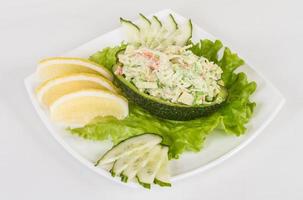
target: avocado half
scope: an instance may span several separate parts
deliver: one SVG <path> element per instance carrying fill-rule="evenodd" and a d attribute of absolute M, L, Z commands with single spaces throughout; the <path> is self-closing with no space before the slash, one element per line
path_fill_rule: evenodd
<path fill-rule="evenodd" d="M 115 74 L 114 82 L 122 91 L 128 99 L 149 112 L 154 115 L 161 118 L 165 119 L 181 121 L 186 121 L 195 119 L 204 116 L 206 116 L 217 110 L 225 101 L 228 95 L 227 91 L 223 86 L 220 92 L 215 99 L 211 104 L 203 105 L 198 105 L 192 106 L 181 104 L 174 103 L 155 97 L 139 91 L 136 86 L 129 82 L 123 76 Z M 113 67 L 113 72 L 115 72 L 117 68 L 117 65 Z"/>

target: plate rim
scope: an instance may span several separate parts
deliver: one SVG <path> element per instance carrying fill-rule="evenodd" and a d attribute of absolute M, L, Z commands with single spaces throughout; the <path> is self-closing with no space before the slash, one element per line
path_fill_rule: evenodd
<path fill-rule="evenodd" d="M 222 163 L 234 155 L 239 152 L 256 138 L 273 120 L 278 114 L 283 107 L 286 101 L 285 97 L 282 94 L 269 80 L 252 65 L 248 62 L 246 58 L 242 57 L 245 61 L 254 71 L 265 83 L 269 87 L 273 90 L 276 95 L 279 96 L 279 102 L 277 106 L 274 110 L 264 122 L 249 136 L 238 145 L 222 155 L 200 167 L 193 169 L 178 175 L 173 176 L 170 181 L 174 182 L 180 180 L 184 178 L 192 176 L 196 174 L 201 173 L 218 165 Z M 48 130 L 58 143 L 70 154 L 77 160 L 84 165 L 96 173 L 105 177 L 110 180 L 120 184 L 134 188 L 138 188 L 137 184 L 131 183 L 124 183 L 116 178 L 111 177 L 107 171 L 103 169 L 95 167 L 93 164 L 83 157 L 70 146 L 63 138 L 59 136 L 56 132 L 51 126 L 51 122 L 47 123 L 48 119 L 44 117 L 45 113 L 39 108 L 38 109 L 39 104 L 37 103 L 35 98 L 32 94 L 30 81 L 36 73 L 32 73 L 24 79 L 25 88 L 29 96 L 31 102 L 39 117 Z M 118 29 L 119 28 L 114 29 L 109 31 L 98 36 L 93 39 L 88 41 L 83 44 L 78 46 L 68 52 L 76 50 L 89 43 L 92 42 L 98 38 L 110 33 Z M 157 15 L 162 13 L 166 14 L 171 13 L 174 15 L 185 18 L 183 16 L 177 13 L 171 9 L 166 9 L 150 14 L 153 15 Z M 200 29 L 212 38 L 218 38 L 211 34 L 194 23 Z M 236 53 L 239 55 L 241 53 Z"/>

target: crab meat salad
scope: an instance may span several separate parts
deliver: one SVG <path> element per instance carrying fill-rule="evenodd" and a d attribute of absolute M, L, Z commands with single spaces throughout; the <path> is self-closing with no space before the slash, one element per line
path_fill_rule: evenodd
<path fill-rule="evenodd" d="M 222 69 L 216 64 L 203 57 L 198 57 L 189 50 L 187 49 L 192 46 L 179 47 L 181 46 L 170 46 L 166 49 L 162 51 L 154 50 L 144 47 L 137 48 L 131 45 L 128 45 L 125 51 L 117 56 L 121 65 L 121 66 L 116 69 L 115 74 L 123 75 L 127 81 L 131 82 L 137 87 L 139 91 L 174 103 L 179 103 L 187 105 L 195 105 L 208 104 L 213 101 L 215 97 L 219 94 L 221 88 L 224 84 L 221 79 Z"/>

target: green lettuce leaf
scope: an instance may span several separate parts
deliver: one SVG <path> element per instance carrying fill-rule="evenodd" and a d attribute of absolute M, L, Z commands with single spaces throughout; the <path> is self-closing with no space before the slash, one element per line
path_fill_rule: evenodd
<path fill-rule="evenodd" d="M 217 55 L 219 51 L 223 46 L 219 39 L 214 42 L 208 40 L 202 40 L 192 46 L 191 51 L 199 56 L 203 56 L 216 63 L 221 67 L 223 71 L 222 78 L 228 91 L 228 98 L 224 104 L 215 112 L 211 115 L 190 121 L 176 121 L 160 119 L 152 115 L 130 102 L 130 112 L 128 117 L 123 120 L 118 120 L 113 117 L 97 118 L 89 124 L 81 128 L 70 129 L 71 133 L 87 139 L 96 140 L 102 140 L 111 139 L 115 144 L 131 136 L 141 134 L 147 132 L 157 133 L 163 137 L 163 144 L 170 146 L 169 155 L 170 158 L 177 158 L 185 151 L 191 151 L 195 152 L 200 151 L 206 138 L 215 128 L 219 127 L 229 134 L 233 134 L 238 136 L 244 133 L 246 129 L 245 125 L 252 116 L 255 104 L 249 100 L 250 96 L 256 90 L 256 83 L 247 81 L 247 76 L 243 73 L 234 73 L 235 69 L 242 65 L 244 62 L 238 55 L 233 53 L 227 48 L 224 49 L 223 57 L 219 60 Z M 112 58 L 121 48 L 121 47 L 107 48 L 98 53 L 94 54 L 92 60 L 100 64 L 105 65 L 110 68 L 117 60 Z M 111 57 L 108 61 L 106 57 Z"/>
<path fill-rule="evenodd" d="M 211 132 L 218 124 L 221 118 L 214 115 L 207 117 L 185 122 L 166 120 L 155 117 L 134 104 L 130 104 L 130 112 L 128 117 L 123 120 L 117 120 L 116 118 L 112 117 L 97 118 L 85 127 L 70 129 L 72 133 L 87 139 L 98 140 L 102 140 L 111 139 L 115 144 L 131 136 L 148 132 L 153 133 L 157 133 L 163 137 L 163 144 L 170 146 L 169 156 L 172 158 L 177 158 L 183 151 L 193 151 L 197 152 L 201 149 L 207 134 Z M 205 124 L 202 127 L 201 124 Z"/>
<path fill-rule="evenodd" d="M 227 133 L 234 134 L 238 136 L 244 133 L 246 129 L 245 125 L 251 117 L 256 104 L 252 102 L 250 102 L 249 98 L 256 88 L 256 83 L 248 81 L 246 76 L 243 72 L 238 74 L 233 74 L 235 80 L 233 82 L 228 90 L 229 96 L 225 104 L 219 111 L 222 117 L 222 122 L 223 128 Z"/>
<path fill-rule="evenodd" d="M 229 48 L 225 48 L 224 51 L 224 53 L 222 59 L 217 63 L 222 69 L 223 70 L 222 79 L 224 81 L 225 85 L 225 87 L 229 88 L 230 86 L 234 84 L 235 78 L 236 80 L 237 74 L 233 72 L 239 67 L 244 64 L 244 62 L 238 55 L 231 52 Z"/>
<path fill-rule="evenodd" d="M 101 51 L 99 51 L 90 56 L 90 60 L 99 64 L 111 70 L 112 66 L 117 63 L 117 55 L 120 51 L 125 50 L 127 45 L 123 43 L 121 45 L 113 47 L 107 47 L 105 48 Z"/>
<path fill-rule="evenodd" d="M 217 63 L 218 59 L 217 61 L 218 55 L 217 57 L 218 52 L 223 46 L 222 42 L 218 40 L 217 40 L 214 42 L 210 41 L 212 40 L 204 39 L 206 40 L 199 40 L 201 41 L 195 44 L 191 43 L 192 45 L 192 47 L 190 49 L 192 52 L 198 56 L 202 56 L 213 62 Z"/>

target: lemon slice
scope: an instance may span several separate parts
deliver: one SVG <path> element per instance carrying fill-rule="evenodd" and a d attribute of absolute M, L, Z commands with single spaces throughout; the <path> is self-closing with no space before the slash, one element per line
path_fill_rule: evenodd
<path fill-rule="evenodd" d="M 37 97 L 40 102 L 45 105 L 48 106 L 60 97 L 69 93 L 81 90 L 88 89 L 106 89 L 114 93 L 118 93 L 118 89 L 107 79 L 99 75 L 92 74 L 86 73 L 79 73 L 75 74 L 69 75 L 52 79 L 51 79 L 41 84 L 36 90 Z"/>
<path fill-rule="evenodd" d="M 80 58 L 58 57 L 52 57 L 54 58 L 49 58 L 41 60 L 38 64 L 37 73 L 39 77 L 42 81 L 44 81 L 57 77 L 75 73 L 87 73 L 100 74 L 106 78 L 113 81 L 113 77 L 110 71 L 109 71 L 104 67 L 88 60 L 86 59 Z"/>
<path fill-rule="evenodd" d="M 127 100 L 123 97 L 119 95 L 112 93 L 108 91 L 92 89 L 79 91 L 62 96 L 50 105 L 50 113 L 51 119 L 64 125 L 71 126 L 82 126 L 88 123 L 93 119 L 98 116 L 112 116 L 118 119 L 122 119 L 128 116 L 128 104 Z"/>

